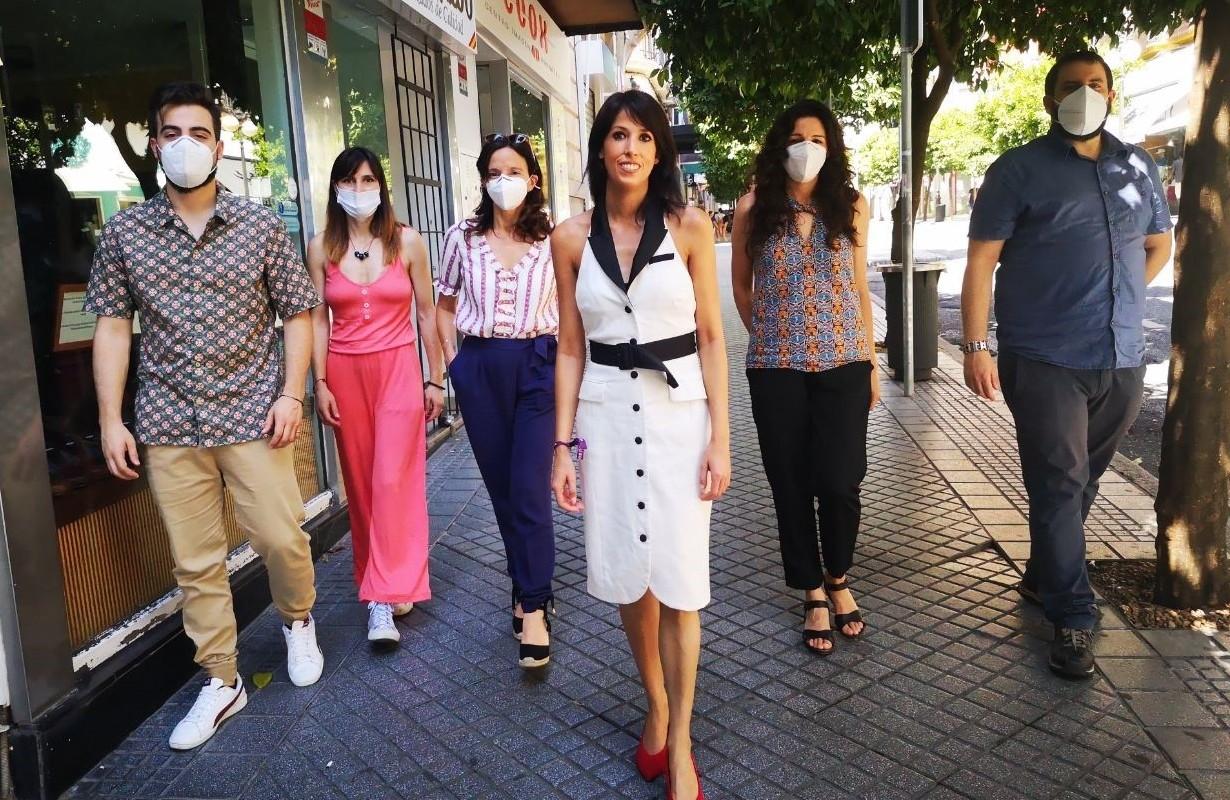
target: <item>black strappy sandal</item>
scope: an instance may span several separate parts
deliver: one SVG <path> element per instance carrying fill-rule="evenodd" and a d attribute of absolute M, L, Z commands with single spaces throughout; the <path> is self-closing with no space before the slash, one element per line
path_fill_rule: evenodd
<path fill-rule="evenodd" d="M 551 647 L 550 643 L 543 645 L 533 645 L 522 642 L 519 646 L 518 665 L 524 669 L 537 669 L 549 665 Z M 548 604 L 541 607 L 544 623 L 547 633 L 551 635 L 551 614 L 554 610 L 554 601 L 550 600 Z"/>
<path fill-rule="evenodd" d="M 844 637 L 852 640 L 861 638 L 866 633 L 867 625 L 858 609 L 848 613 L 836 613 L 834 602 L 833 610 L 834 628 Z M 839 583 L 833 583 L 825 579 L 825 585 L 826 593 L 831 600 L 834 592 L 846 590 L 850 590 L 848 578 Z M 854 623 L 862 623 L 862 627 L 856 635 L 845 634 L 845 626 Z"/>
<path fill-rule="evenodd" d="M 806 649 L 817 656 L 829 656 L 835 648 L 834 630 L 830 627 L 826 629 L 811 629 L 805 627 L 802 632 L 803 641 Z M 828 610 L 828 598 L 824 600 L 805 600 L 803 604 L 804 616 L 804 623 L 806 626 L 806 616 L 808 611 L 822 608 Z M 822 649 L 812 646 L 811 641 L 822 640 L 830 642 L 830 648 Z"/>

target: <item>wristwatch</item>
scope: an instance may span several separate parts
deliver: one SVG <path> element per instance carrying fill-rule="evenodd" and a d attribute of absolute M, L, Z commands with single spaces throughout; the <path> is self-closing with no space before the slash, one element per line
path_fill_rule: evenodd
<path fill-rule="evenodd" d="M 979 351 L 989 351 L 989 343 L 985 340 L 977 340 L 973 341 L 969 341 L 959 346 L 959 349 L 962 353 L 969 354 Z"/>

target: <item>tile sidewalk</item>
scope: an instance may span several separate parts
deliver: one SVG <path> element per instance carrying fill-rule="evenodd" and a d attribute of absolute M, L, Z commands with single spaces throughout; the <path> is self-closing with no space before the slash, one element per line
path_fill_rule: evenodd
<path fill-rule="evenodd" d="M 869 635 L 822 660 L 806 654 L 799 641 L 800 603 L 781 581 L 770 492 L 763 477 L 740 359 L 746 343 L 729 307 L 734 485 L 715 510 L 711 559 L 714 601 L 702 616 L 705 634 L 696 704 L 696 748 L 710 798 L 1209 798 L 1230 796 L 1230 644 L 1189 632 L 1133 632 L 1109 608 L 1100 640 L 1101 675 L 1076 685 L 1051 676 L 1044 663 L 1048 626 L 1012 592 L 1027 536 L 1009 416 L 964 391 L 958 365 L 944 354 L 936 378 L 905 399 L 891 382 L 871 421 L 862 537 L 853 581 L 870 625 Z M 579 519 L 557 514 L 559 610 L 552 667 L 541 679 L 524 675 L 515 665 L 516 643 L 508 633 L 503 553 L 490 504 L 462 433 L 439 450 L 428 465 L 434 599 L 401 621 L 402 647 L 391 653 L 372 652 L 365 641 L 366 612 L 354 599 L 348 541 L 319 565 L 317 613 L 327 673 L 314 688 L 290 686 L 276 620 L 266 612 L 241 639 L 241 668 L 251 693 L 250 707 L 195 753 L 172 754 L 165 739 L 198 690 L 192 681 L 65 796 L 71 797 L 309 799 L 320 798 L 659 798 L 664 790 L 641 782 L 631 762 L 644 707 L 615 609 L 584 594 L 584 553 Z M 1118 475 L 1109 475 L 1089 525 L 1098 556 L 1128 556 L 1151 539 L 1147 494 Z M 258 691 L 249 678 L 267 670 L 275 677 Z"/>

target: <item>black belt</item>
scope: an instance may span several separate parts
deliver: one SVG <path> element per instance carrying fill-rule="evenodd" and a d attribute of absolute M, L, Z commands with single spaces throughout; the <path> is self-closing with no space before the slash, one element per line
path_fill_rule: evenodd
<path fill-rule="evenodd" d="M 635 369 L 648 369 L 664 372 L 669 387 L 677 389 L 678 383 L 664 362 L 694 354 L 697 350 L 695 331 L 683 335 L 646 343 L 639 343 L 633 338 L 628 343 L 608 344 L 590 341 L 590 357 L 594 363 L 615 367 L 625 371 Z"/>

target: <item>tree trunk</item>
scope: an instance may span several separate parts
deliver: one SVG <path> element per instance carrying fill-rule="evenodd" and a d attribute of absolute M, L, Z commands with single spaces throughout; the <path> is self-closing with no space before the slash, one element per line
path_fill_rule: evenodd
<path fill-rule="evenodd" d="M 912 93 L 913 117 L 909 122 L 911 126 L 913 159 L 911 185 L 913 196 L 913 213 L 916 220 L 923 199 L 922 186 L 931 124 L 951 85 L 953 77 L 950 71 L 941 70 L 928 96 L 927 89 L 927 79 L 932 68 L 928 60 L 929 46 L 925 44 L 913 57 L 913 82 L 909 89 Z M 892 214 L 893 225 L 892 232 L 891 261 L 901 264 L 901 230 L 900 201 L 894 207 Z"/>
<path fill-rule="evenodd" d="M 1163 430 L 1157 514 L 1158 520 L 1156 602 L 1176 608 L 1205 608 L 1230 602 L 1230 561 L 1227 554 L 1227 538 L 1230 531 L 1230 259 L 1230 58 L 1230 0 L 1207 0 L 1198 21 L 1196 46 L 1199 60 L 1190 99 L 1184 177 L 1177 242 L 1168 405 Z"/>

